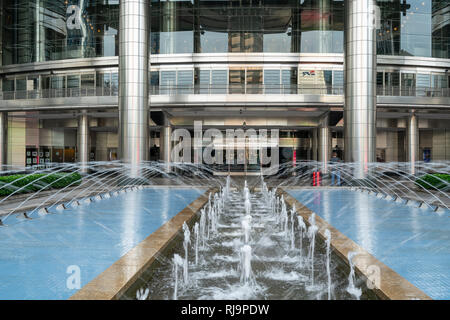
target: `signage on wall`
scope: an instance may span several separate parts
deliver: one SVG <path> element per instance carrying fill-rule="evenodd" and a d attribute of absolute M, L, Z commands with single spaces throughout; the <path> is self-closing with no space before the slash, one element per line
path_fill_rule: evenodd
<path fill-rule="evenodd" d="M 310 71 L 306 71 L 302 72 L 303 77 L 313 76 L 317 75 L 316 74 L 314 70 Z"/>

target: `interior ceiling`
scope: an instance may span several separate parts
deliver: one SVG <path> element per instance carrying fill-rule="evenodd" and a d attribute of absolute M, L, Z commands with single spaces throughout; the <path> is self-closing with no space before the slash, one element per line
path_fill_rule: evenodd
<path fill-rule="evenodd" d="M 157 110 L 152 109 L 152 114 L 163 111 L 171 117 L 199 117 L 204 118 L 213 117 L 236 118 L 240 117 L 253 118 L 269 118 L 273 119 L 294 118 L 319 118 L 329 111 L 335 111 L 342 112 L 342 109 L 330 108 L 329 110 L 324 108 L 305 107 L 297 108 L 269 107 L 248 107 L 244 108 L 232 107 L 217 108 L 199 107 L 193 108 L 161 108 Z M 49 111 L 12 113 L 13 116 L 19 118 L 31 118 L 44 120 L 61 119 L 73 119 L 79 117 L 80 111 L 71 111 L 63 112 L 59 111 Z M 394 119 L 405 118 L 409 116 L 412 112 L 407 112 L 403 109 L 395 109 L 379 108 L 377 112 L 377 118 L 384 119 Z M 424 119 L 450 120 L 450 113 L 446 110 L 426 110 L 420 109 L 415 112 L 418 117 Z M 88 111 L 88 115 L 93 118 L 118 118 L 118 110 L 112 110 L 92 111 Z"/>
<path fill-rule="evenodd" d="M 177 117 L 242 117 L 255 117 L 259 118 L 263 117 L 270 118 L 281 118 L 294 117 L 299 118 L 303 117 L 307 118 L 318 117 L 322 116 L 326 111 L 322 110 L 306 111 L 301 111 L 289 110 L 280 112 L 279 110 L 275 111 L 243 110 L 216 110 L 212 111 L 207 109 L 203 110 L 193 111 L 189 109 L 182 110 L 172 110 L 169 112 L 170 116 Z"/>

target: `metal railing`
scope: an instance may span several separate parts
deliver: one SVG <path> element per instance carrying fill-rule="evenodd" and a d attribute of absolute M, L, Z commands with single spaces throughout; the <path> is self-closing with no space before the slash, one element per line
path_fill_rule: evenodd
<path fill-rule="evenodd" d="M 104 88 L 67 88 L 63 89 L 54 89 L 32 90 L 14 91 L 4 92 L 0 92 L 0 100 L 8 100 L 31 99 L 37 99 L 60 98 L 92 97 L 101 96 L 118 96 L 118 89 Z"/>
<path fill-rule="evenodd" d="M 401 96 L 424 97 L 450 97 L 450 88 L 443 88 L 421 87 L 406 87 L 392 86 L 388 87 L 378 86 L 377 89 L 377 96 Z"/>
<path fill-rule="evenodd" d="M 204 95 L 227 94 L 231 95 L 235 94 L 278 95 L 291 95 L 295 94 L 304 95 L 344 95 L 344 88 L 340 86 L 314 87 L 308 87 L 300 85 L 279 85 L 249 84 L 245 85 L 237 84 L 230 84 L 228 85 L 163 85 L 153 86 L 149 87 L 151 95 L 184 95 L 197 94 Z M 19 91 L 0 92 L 0 100 L 40 99 L 57 98 L 65 98 L 88 97 L 118 96 L 118 88 L 101 88 L 74 88 Z M 400 96 L 423 97 L 450 97 L 450 88 L 440 88 L 414 87 L 404 88 L 394 86 L 389 87 L 377 86 L 377 96 Z"/>

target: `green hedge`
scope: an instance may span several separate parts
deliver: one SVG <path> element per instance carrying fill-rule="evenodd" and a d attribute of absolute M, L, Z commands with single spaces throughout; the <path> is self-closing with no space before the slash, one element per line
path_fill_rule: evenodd
<path fill-rule="evenodd" d="M 15 194 L 34 192 L 44 189 L 58 189 L 63 188 L 71 184 L 74 185 L 79 185 L 82 178 L 80 174 L 76 173 L 54 173 L 47 176 L 44 174 L 16 175 L 4 176 L 0 176 L 0 196 L 6 196 L 23 187 L 25 188 Z M 4 186 L 12 182 L 12 185 Z M 31 184 L 29 186 L 25 187 L 27 184 Z"/>
<path fill-rule="evenodd" d="M 450 183 L 450 174 L 429 174 L 421 177 L 416 180 L 416 184 L 423 187 L 427 189 L 441 189 L 448 188 Z"/>

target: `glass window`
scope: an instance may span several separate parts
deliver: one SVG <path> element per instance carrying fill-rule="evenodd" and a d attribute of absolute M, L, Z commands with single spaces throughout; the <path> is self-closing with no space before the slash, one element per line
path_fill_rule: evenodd
<path fill-rule="evenodd" d="M 111 94 L 112 96 L 116 96 L 118 95 L 118 91 L 119 79 L 118 73 L 112 73 L 111 76 Z"/>
<path fill-rule="evenodd" d="M 249 94 L 257 94 L 262 93 L 262 88 L 263 70 L 260 68 L 248 68 L 247 71 L 247 88 L 246 93 Z"/>
<path fill-rule="evenodd" d="M 93 96 L 95 93 L 95 74 L 82 74 L 81 77 L 81 91 L 83 96 Z"/>
<path fill-rule="evenodd" d="M 168 1 L 151 1 L 151 53 L 157 54 L 248 52 L 270 52 L 343 53 L 344 1 L 334 0 L 300 1 L 230 1 L 186 0 Z M 2 25 L 3 65 L 76 58 L 101 57 L 118 55 L 119 0 L 90 1 L 39 1 L 39 6 L 32 0 L 25 9 L 15 0 L 3 0 L 1 4 L 4 20 Z M 376 1 L 380 7 L 381 15 L 380 27 L 377 31 L 377 50 L 379 54 L 388 55 L 421 56 L 443 58 L 450 58 L 450 25 L 447 18 L 450 6 L 449 0 Z"/>
<path fill-rule="evenodd" d="M 296 94 L 297 92 L 298 80 L 298 69 L 296 68 L 290 68 L 292 69 L 288 69 L 282 70 L 281 76 L 283 92 L 285 94 Z"/>
<path fill-rule="evenodd" d="M 3 94 L 3 99 L 7 100 L 12 99 L 14 99 L 14 91 L 16 83 L 14 78 L 6 78 L 2 80 Z"/>
<path fill-rule="evenodd" d="M 381 11 L 381 26 L 377 33 L 377 48 L 378 54 L 393 55 L 418 56 L 445 58 L 449 58 L 450 49 L 449 44 L 450 24 L 444 22 L 450 6 L 450 2 L 446 0 L 427 1 L 419 0 L 401 1 L 377 1 Z"/>
<path fill-rule="evenodd" d="M 32 76 L 28 76 L 27 79 L 27 90 L 30 91 L 35 90 L 39 90 L 39 77 L 38 75 L 34 75 Z"/>
<path fill-rule="evenodd" d="M 228 71 L 226 70 L 212 70 L 211 73 L 211 93 L 216 94 L 225 94 L 227 91 L 228 78 L 227 77 Z"/>
<path fill-rule="evenodd" d="M 111 75 L 109 72 L 105 73 L 101 72 L 97 72 L 96 79 L 97 95 L 104 96 L 109 96 L 111 93 Z"/>
<path fill-rule="evenodd" d="M 332 71 L 330 70 L 326 70 L 322 72 L 324 73 L 324 80 L 327 94 L 331 94 L 332 84 Z"/>
<path fill-rule="evenodd" d="M 202 53 L 223 53 L 228 51 L 228 33 L 224 32 L 219 32 L 204 30 L 201 29 L 199 33 L 200 33 L 200 37 L 201 41 L 200 48 L 195 52 Z M 200 29 L 202 26 L 200 24 Z"/>
<path fill-rule="evenodd" d="M 15 87 L 16 95 L 16 99 L 25 99 L 27 95 L 26 92 L 26 77 L 17 77 L 16 80 L 16 89 Z"/>
<path fill-rule="evenodd" d="M 66 80 L 65 76 L 54 76 L 52 77 L 51 78 L 51 88 L 54 89 L 62 89 L 66 87 L 65 78 Z"/>
<path fill-rule="evenodd" d="M 161 94 L 171 94 L 176 88 L 176 71 L 161 71 L 161 79 L 160 88 Z"/>
<path fill-rule="evenodd" d="M 432 93 L 433 91 L 433 96 L 443 96 L 449 90 L 445 90 L 448 88 L 448 78 L 446 75 L 442 74 L 435 74 L 431 75 L 431 87 L 433 88 Z"/>
<path fill-rule="evenodd" d="M 343 1 L 327 0 L 323 1 L 190 1 L 152 1 L 152 22 L 151 49 L 153 54 L 164 53 L 214 53 L 237 52 L 310 52 L 343 53 Z"/>
<path fill-rule="evenodd" d="M 196 74 L 195 75 L 195 79 L 196 93 L 204 94 L 208 94 L 210 91 L 211 71 L 212 70 L 202 70 L 198 68 L 195 69 Z"/>
<path fill-rule="evenodd" d="M 264 52 L 280 52 L 287 53 L 294 52 L 292 47 L 291 31 L 291 27 L 286 30 L 278 30 L 273 33 L 264 33 L 263 38 Z"/>
<path fill-rule="evenodd" d="M 431 86 L 434 88 L 447 88 L 447 78 L 445 75 L 441 75 L 433 74 L 431 77 Z"/>
<path fill-rule="evenodd" d="M 265 69 L 264 72 L 264 83 L 265 93 L 268 94 L 279 94 L 280 92 L 281 76 L 281 70 L 277 69 Z"/>
<path fill-rule="evenodd" d="M 401 84 L 402 92 L 402 96 L 415 96 L 416 78 L 416 74 L 410 73 L 402 73 L 401 75 L 401 79 L 402 83 Z"/>
<path fill-rule="evenodd" d="M 38 0 L 30 1 L 4 0 L 1 4 L 3 23 L 2 33 L 3 49 L 3 65 L 16 64 L 64 59 L 79 58 L 112 56 L 116 55 L 118 46 L 119 5 L 118 1 L 107 0 L 101 1 L 61 1 Z"/>
<path fill-rule="evenodd" d="M 229 93 L 232 94 L 245 94 L 245 69 L 230 69 L 229 72 Z"/>
<path fill-rule="evenodd" d="M 152 49 L 155 53 L 166 54 L 193 53 L 194 45 L 194 23 L 193 6 L 191 1 L 181 0 L 177 1 L 162 1 L 152 4 L 152 33 L 156 34 L 152 38 Z"/>
<path fill-rule="evenodd" d="M 151 71 L 150 74 L 150 78 L 151 94 L 154 95 L 158 95 L 159 93 L 159 71 Z"/>
<path fill-rule="evenodd" d="M 417 87 L 416 91 L 416 95 L 421 96 L 426 96 L 429 94 L 430 84 L 430 74 L 422 74 L 418 73 L 416 76 L 416 85 Z"/>
<path fill-rule="evenodd" d="M 7 100 L 10 99 L 14 99 L 15 93 L 14 94 L 15 88 L 15 79 L 13 78 L 6 78 L 2 80 L 3 92 L 3 99 Z"/>
<path fill-rule="evenodd" d="M 177 83 L 178 93 L 181 94 L 189 94 L 193 93 L 193 70 L 182 70 L 178 71 Z"/>
<path fill-rule="evenodd" d="M 73 97 L 80 96 L 80 75 L 68 75 L 67 78 L 67 83 L 68 93 L 67 93 L 69 97 Z"/>
<path fill-rule="evenodd" d="M 80 76 L 78 75 L 68 75 L 67 78 L 67 87 L 70 88 L 79 88 L 80 86 Z"/>
<path fill-rule="evenodd" d="M 39 94 L 38 89 L 39 91 L 39 76 L 37 75 L 31 75 L 27 77 L 27 98 L 30 99 L 34 99 L 38 98 Z"/>
<path fill-rule="evenodd" d="M 339 70 L 335 70 L 334 72 L 333 70 L 333 84 L 335 87 L 339 87 L 339 88 L 344 86 L 344 72 Z"/>
<path fill-rule="evenodd" d="M 49 98 L 51 90 L 50 83 L 51 76 L 41 76 L 41 82 L 42 96 L 45 98 Z"/>
<path fill-rule="evenodd" d="M 66 78 L 65 76 L 52 76 L 51 79 L 51 89 L 52 89 L 51 93 L 52 97 L 63 97 L 65 96 L 66 80 L 65 82 Z"/>
<path fill-rule="evenodd" d="M 398 72 L 385 72 L 384 76 L 385 78 L 385 82 L 384 80 L 385 86 L 385 95 L 394 96 L 398 96 L 400 93 L 400 73 Z"/>
<path fill-rule="evenodd" d="M 25 91 L 26 89 L 26 77 L 17 77 L 16 80 L 16 91 Z"/>
<path fill-rule="evenodd" d="M 383 72 L 377 72 L 376 77 L 377 91 L 377 95 L 384 95 L 384 81 L 383 83 L 384 76 Z"/>

